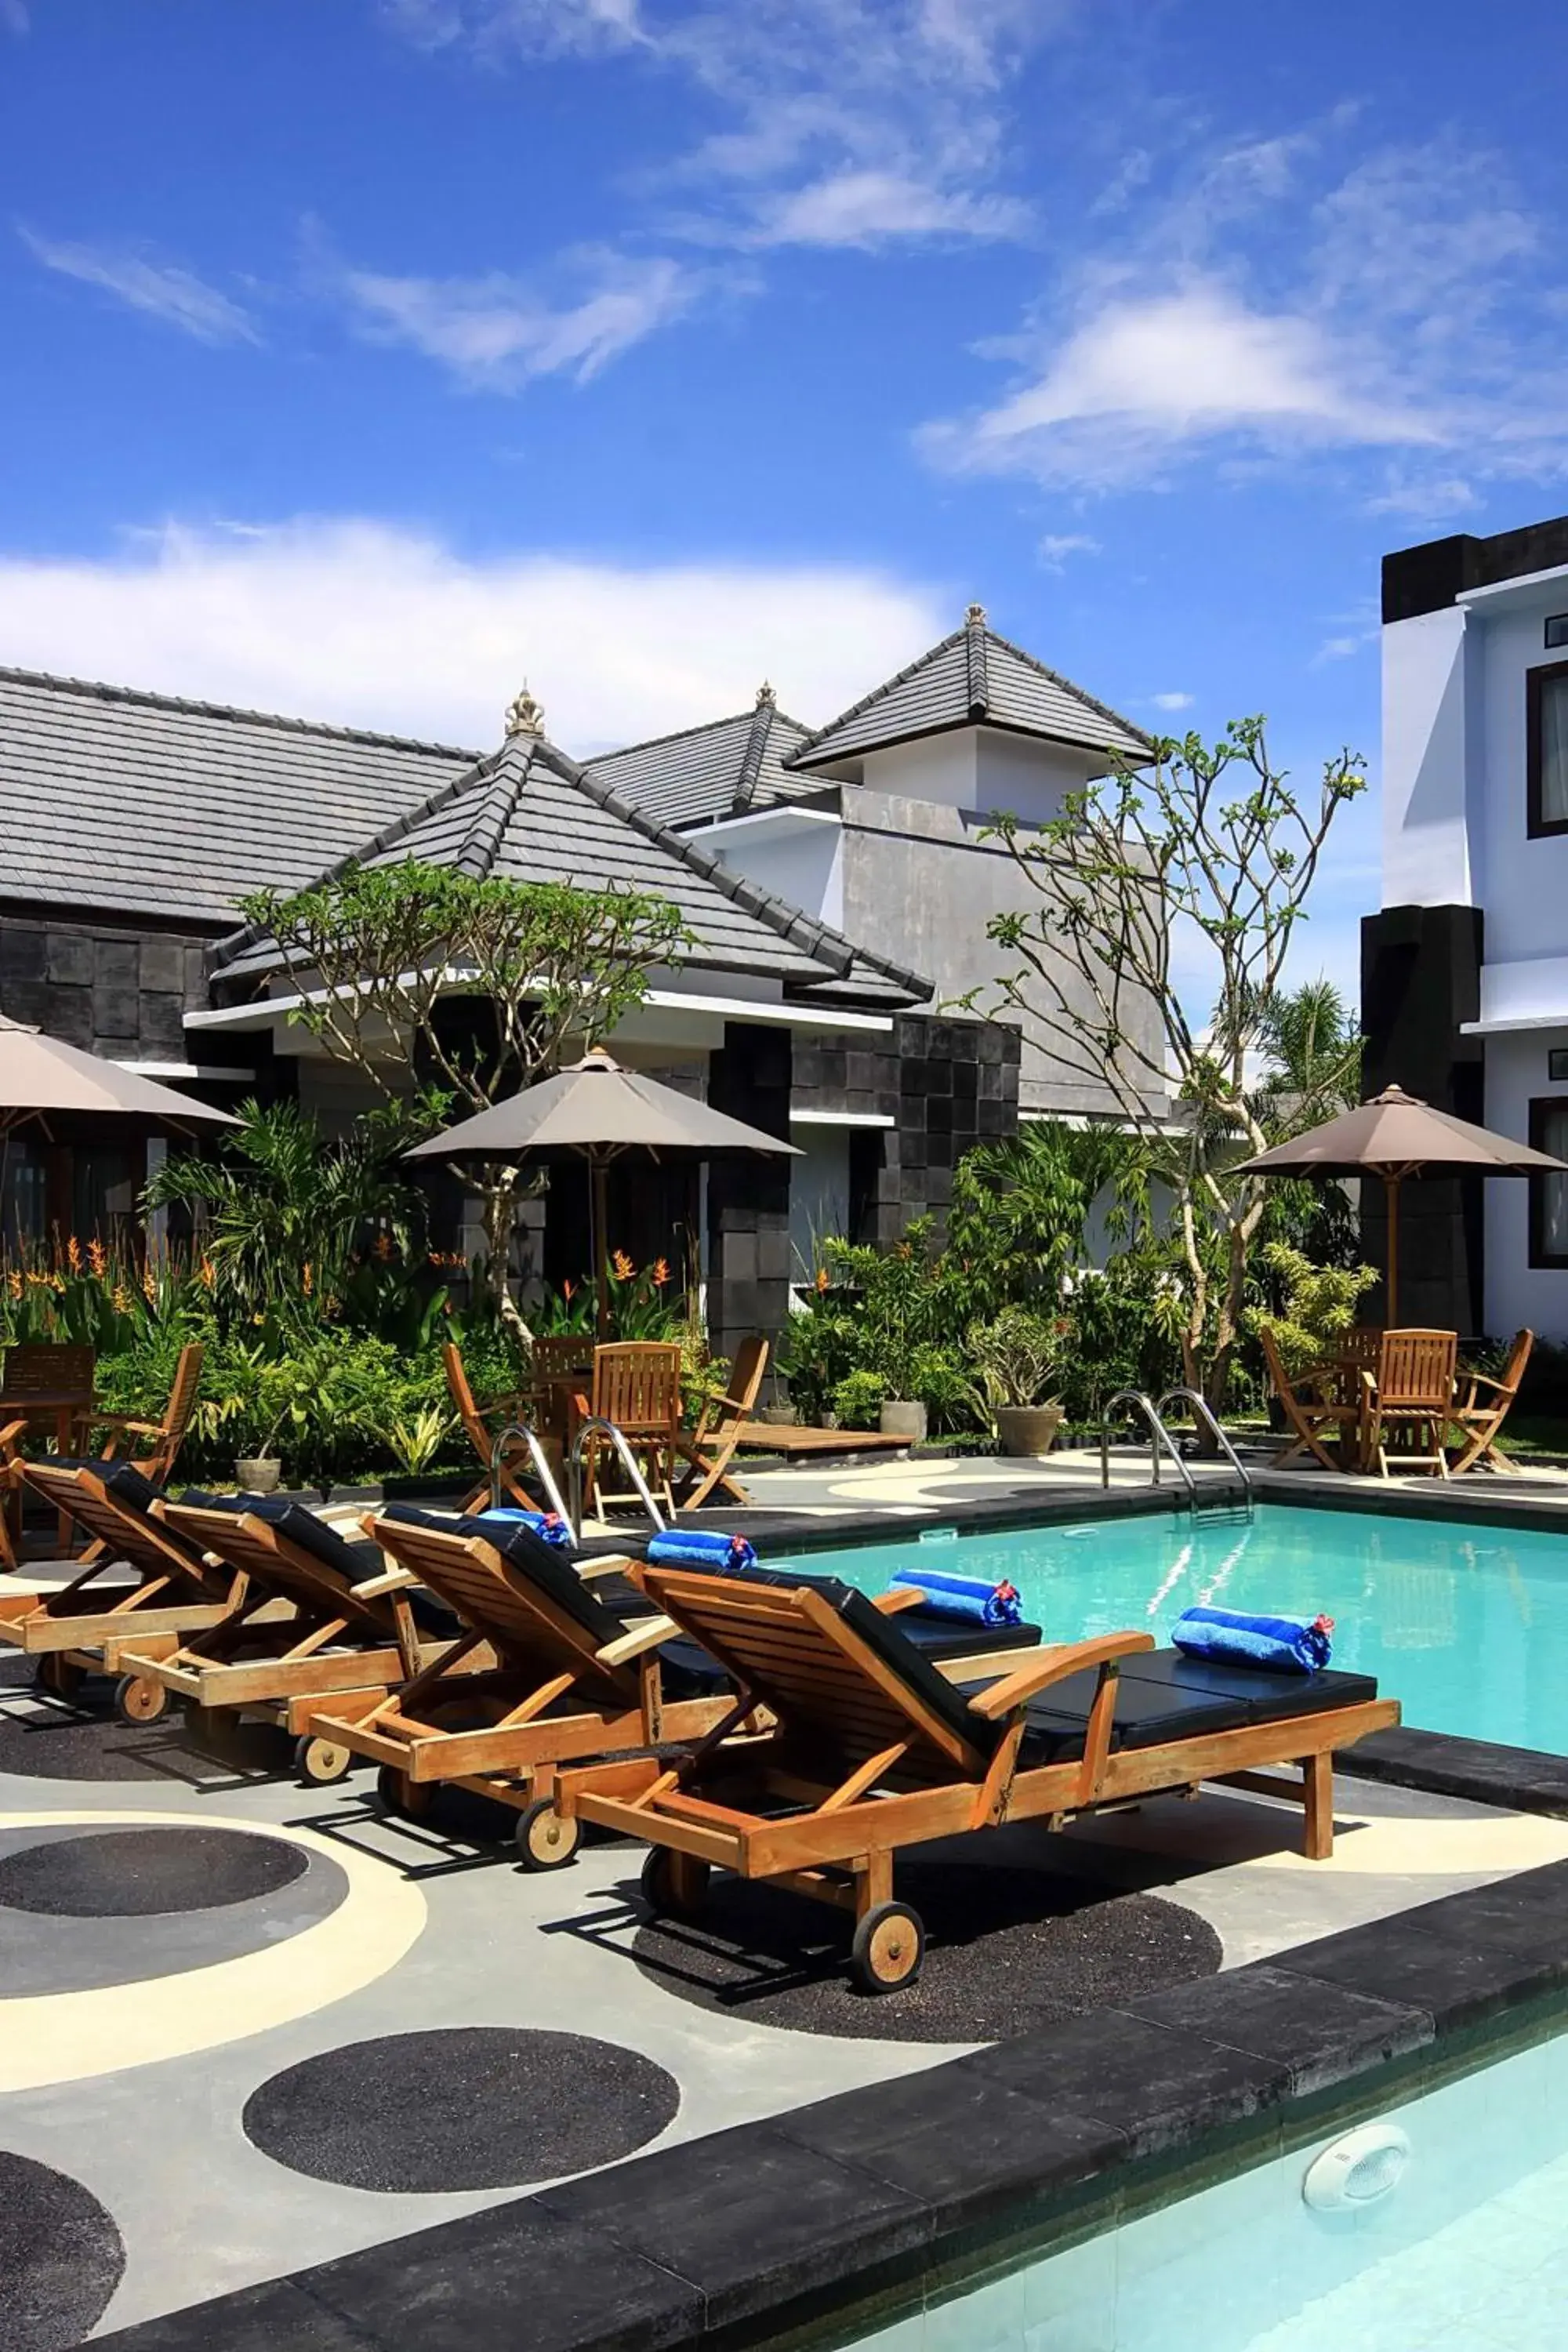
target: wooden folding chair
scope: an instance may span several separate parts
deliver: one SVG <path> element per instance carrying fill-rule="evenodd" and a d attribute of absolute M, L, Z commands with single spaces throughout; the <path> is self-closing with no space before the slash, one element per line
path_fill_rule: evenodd
<path fill-rule="evenodd" d="M 1393 1465 L 1426 1468 L 1446 1480 L 1449 1473 L 1445 1444 L 1447 1424 L 1454 1412 L 1457 1333 L 1412 1328 L 1384 1332 L 1376 1375 L 1363 1374 L 1366 1389 L 1364 1465 L 1386 1479 Z"/>
<path fill-rule="evenodd" d="M 193 1340 L 181 1349 L 167 1403 L 160 1422 L 153 1423 L 93 1409 L 92 1427 L 109 1431 L 109 1443 L 101 1449 L 104 1459 L 128 1459 L 152 1484 L 165 1484 L 176 1463 L 196 1402 L 205 1352 L 204 1343 Z M 124 1440 L 142 1436 L 153 1441 L 145 1453 L 138 1454 L 126 1446 Z"/>
<path fill-rule="evenodd" d="M 616 1342 L 595 1348 L 592 1396 L 576 1398 L 577 1412 L 613 1423 L 621 1432 L 634 1454 L 643 1455 L 648 1486 L 674 1517 L 675 1505 L 670 1485 L 673 1461 L 679 1448 L 681 1405 L 681 1351 L 678 1344 L 660 1342 Z M 605 1494 L 598 1469 L 605 1448 L 598 1438 L 588 1438 L 584 1476 L 597 1516 L 604 1517 L 605 1504 L 640 1501 L 635 1495 Z"/>
<path fill-rule="evenodd" d="M 39 1680 L 61 1696 L 70 1693 L 88 1671 L 120 1675 L 120 1653 L 128 1644 L 159 1654 L 178 1647 L 178 1637 L 216 1625 L 244 1600 L 245 1578 L 213 1562 L 162 1522 L 154 1507 L 160 1497 L 129 1464 L 63 1464 L 42 1460 L 21 1465 L 22 1481 L 84 1528 L 94 1542 L 97 1556 L 61 1591 L 0 1595 L 0 1643 L 40 1657 Z M 108 1572 L 124 1563 L 140 1580 L 129 1587 L 105 1582 Z"/>
<path fill-rule="evenodd" d="M 20 1469 L 23 1459 L 20 1442 L 28 1423 L 20 1416 L 0 1426 L 0 1571 L 12 1572 L 17 1568 L 17 1544 L 20 1535 Z"/>
<path fill-rule="evenodd" d="M 517 1394 L 499 1401 L 489 1409 L 496 1426 L 478 1404 L 458 1347 L 451 1341 L 442 1345 L 441 1354 L 449 1396 L 485 1475 L 465 1498 L 460 1507 L 465 1513 L 489 1500 L 492 1493 L 492 1459 L 496 1439 L 504 1424 L 514 1418 L 523 1400 Z M 513 1450 L 503 1454 L 498 1469 L 501 1493 L 521 1507 L 532 1510 L 540 1506 L 519 1482 L 519 1461 L 526 1457 L 524 1451 L 512 1440 Z"/>
<path fill-rule="evenodd" d="M 215 1742 L 221 1718 L 260 1717 L 293 1734 L 295 1770 L 308 1786 L 327 1785 L 344 1777 L 353 1761 L 350 1750 L 310 1732 L 310 1706 L 344 1692 L 374 1700 L 449 1651 L 460 1630 L 454 1625 L 436 1636 L 420 1622 L 427 1598 L 405 1570 L 390 1567 L 374 1543 L 355 1548 L 301 1505 L 241 1498 L 235 1505 L 165 1503 L 159 1516 L 176 1535 L 244 1580 L 244 1600 L 222 1622 L 183 1642 L 168 1654 L 143 1654 L 132 1643 L 121 1649 L 116 1706 L 123 1720 L 141 1724 L 162 1717 L 172 1696 L 184 1702 L 192 1732 Z"/>
<path fill-rule="evenodd" d="M 1321 1364 L 1293 1380 L 1285 1371 L 1273 1335 L 1264 1327 L 1258 1336 L 1270 1381 L 1294 1438 L 1275 1466 L 1284 1466 L 1300 1454 L 1309 1453 L 1325 1468 L 1342 1471 L 1355 1456 L 1354 1438 L 1363 1412 L 1358 1385 L 1336 1364 Z M 1327 1451 L 1324 1436 L 1337 1440 L 1342 1450 L 1338 1460 Z"/>
<path fill-rule="evenodd" d="M 1448 1419 L 1464 1432 L 1464 1442 L 1448 1465 L 1450 1475 L 1458 1475 L 1480 1464 L 1506 1475 L 1519 1475 L 1518 1466 L 1497 1446 L 1495 1440 L 1518 1395 L 1533 1347 L 1534 1332 L 1523 1328 L 1516 1334 L 1500 1380 L 1462 1368 L 1458 1372 L 1455 1398 Z"/>
<path fill-rule="evenodd" d="M 679 1509 L 699 1509 L 716 1490 L 744 1507 L 751 1499 L 742 1485 L 727 1475 L 728 1465 L 752 1414 L 765 1372 L 770 1343 L 761 1336 L 743 1339 L 733 1360 L 729 1391 L 719 1402 L 708 1405 L 690 1437 L 678 1431 L 674 1449 L 691 1467 L 676 1497 Z"/>
<path fill-rule="evenodd" d="M 569 1825 L 590 1821 L 651 1844 L 642 1886 L 655 1911 L 694 1911 L 715 1864 L 854 1912 L 853 1969 L 864 1990 L 885 1992 L 913 1980 L 922 1958 L 923 1931 L 917 1914 L 893 1897 L 893 1855 L 907 1846 L 1031 1817 L 1062 1822 L 1097 1809 L 1217 1781 L 1301 1803 L 1308 1858 L 1332 1852 L 1332 1753 L 1400 1719 L 1367 1677 L 1330 1673 L 1288 1677 L 1220 1667 L 1160 1652 L 1144 1632 L 1118 1633 L 1025 1654 L 931 1666 L 863 1595 L 826 1580 L 809 1588 L 647 1567 L 634 1573 L 651 1601 L 729 1669 L 738 1693 L 728 1718 L 684 1759 L 626 1758 L 563 1771 L 555 1808 Z M 760 1707 L 773 1719 L 768 1729 L 730 1744 Z M 1294 1764 L 1300 1779 L 1265 1774 L 1260 1766 Z"/>
<path fill-rule="evenodd" d="M 452 1648 L 385 1698 L 320 1702 L 309 1710 L 311 1733 L 377 1763 L 382 1800 L 392 1810 L 417 1813 L 439 1784 L 467 1788 L 518 1811 L 517 1848 L 525 1867 L 542 1871 L 571 1862 L 578 1841 L 555 1814 L 552 1794 L 561 1761 L 700 1738 L 731 1715 L 732 1700 L 712 1662 L 684 1659 L 680 1677 L 690 1696 L 671 1696 L 660 1652 L 677 1632 L 668 1620 L 651 1617 L 632 1627 L 594 1597 L 569 1560 L 524 1528 L 497 1541 L 460 1526 L 442 1527 L 413 1514 L 368 1519 L 368 1533 L 399 1566 L 459 1614 L 468 1628 Z M 469 1660 L 482 1643 L 494 1656 L 489 1669 L 474 1670 Z"/>

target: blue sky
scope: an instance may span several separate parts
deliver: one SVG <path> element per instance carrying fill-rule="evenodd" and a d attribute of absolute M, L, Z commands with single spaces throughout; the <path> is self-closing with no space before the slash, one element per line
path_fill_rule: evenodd
<path fill-rule="evenodd" d="M 1568 507 L 1563 38 L 1549 0 L 1481 12 L 1449 0 L 1266 10 L 1243 0 L 0 0 L 0 658 L 482 744 L 525 671 L 567 748 L 584 750 L 739 708 L 766 673 L 790 711 L 820 721 L 984 601 L 997 626 L 1146 725 L 1215 731 L 1229 714 L 1267 710 L 1277 751 L 1300 772 L 1347 740 L 1376 757 L 1376 566 L 1384 550 L 1457 529 L 1488 532 Z M 1376 900 L 1374 810 L 1348 819 L 1304 961 L 1352 973 L 1354 915 Z"/>

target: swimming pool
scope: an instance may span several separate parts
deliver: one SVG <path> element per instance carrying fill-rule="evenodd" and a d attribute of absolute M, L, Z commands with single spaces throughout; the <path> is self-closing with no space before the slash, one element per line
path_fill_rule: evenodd
<path fill-rule="evenodd" d="M 1568 1753 L 1568 1535 L 1262 1503 L 1250 1524 L 1235 1517 L 1193 1526 L 1186 1512 L 1103 1519 L 953 1538 L 927 1533 L 900 1541 L 800 1553 L 789 1563 L 811 1573 L 833 1573 L 871 1593 L 925 1563 L 1014 1581 L 1028 1614 L 1053 1641 L 1135 1626 L 1164 1642 L 1176 1617 L 1194 1602 L 1335 1618 L 1334 1664 L 1377 1675 L 1384 1694 L 1401 1699 L 1408 1726 L 1556 1753 Z"/>
<path fill-rule="evenodd" d="M 1379 2114 L 1377 2138 L 1401 2134 L 1409 2151 L 1392 2188 L 1373 2202 L 1337 2211 L 1312 2210 L 1303 2194 L 1308 2168 L 1339 2139 L 1331 2126 L 1312 2144 L 1093 2236 L 860 2338 L 853 2352 L 1560 2352 L 1568 2336 L 1568 2040 L 1561 2035 Z"/>

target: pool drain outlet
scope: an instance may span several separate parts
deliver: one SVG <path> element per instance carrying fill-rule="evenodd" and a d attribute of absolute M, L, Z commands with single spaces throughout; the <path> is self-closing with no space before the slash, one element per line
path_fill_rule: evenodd
<path fill-rule="evenodd" d="M 1349 2132 L 1321 2153 L 1310 2166 L 1302 2181 L 1302 2198 L 1309 2207 L 1321 2211 L 1343 2211 L 1370 2206 L 1387 2197 L 1397 2187 L 1410 2158 L 1410 2144 L 1404 2131 L 1390 2122 L 1373 2122 Z"/>

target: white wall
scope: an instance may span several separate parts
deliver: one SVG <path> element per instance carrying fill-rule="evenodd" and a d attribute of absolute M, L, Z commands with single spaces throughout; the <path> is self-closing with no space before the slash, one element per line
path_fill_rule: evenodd
<path fill-rule="evenodd" d="M 1498 609 L 1472 608 L 1471 630 L 1479 634 L 1482 683 L 1479 717 L 1478 850 L 1473 859 L 1477 898 L 1486 913 L 1485 960 L 1488 966 L 1568 952 L 1568 835 L 1531 839 L 1527 832 L 1526 730 L 1526 675 L 1529 669 L 1560 661 L 1564 656 L 1544 649 L 1543 623 L 1546 614 L 1568 609 L 1568 577 L 1533 591 L 1529 600 Z"/>
<path fill-rule="evenodd" d="M 1467 708 L 1469 663 L 1467 657 L 1467 614 L 1453 607 L 1384 626 L 1383 633 L 1383 906 L 1474 904 L 1467 801 Z"/>
<path fill-rule="evenodd" d="M 773 815 L 702 829 L 690 836 L 695 843 L 716 853 L 731 867 L 792 905 L 841 931 L 844 926 L 843 837 L 837 818 L 806 818 L 782 812 Z"/>
<path fill-rule="evenodd" d="M 1527 1324 L 1542 1338 L 1568 1342 L 1568 1271 L 1530 1268 L 1528 1244 L 1529 1180 L 1499 1178 L 1485 1183 L 1485 1326 L 1489 1335 L 1504 1338 Z M 1549 1050 L 1568 1047 L 1568 1022 L 1559 1030 L 1540 1030 L 1487 1040 L 1485 1125 L 1525 1141 L 1529 1135 L 1529 1106 L 1531 1098 L 1568 1093 L 1568 1087 L 1552 1085 L 1547 1076 Z"/>
<path fill-rule="evenodd" d="M 988 814 L 1003 810 L 1038 824 L 1060 814 L 1065 793 L 1079 789 L 1089 777 L 1105 770 L 1104 759 L 1026 737 L 983 728 L 963 728 L 867 753 L 863 762 L 863 787 L 901 799 L 925 801 Z"/>

